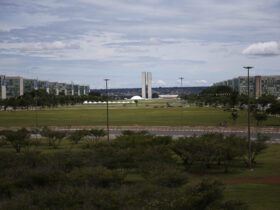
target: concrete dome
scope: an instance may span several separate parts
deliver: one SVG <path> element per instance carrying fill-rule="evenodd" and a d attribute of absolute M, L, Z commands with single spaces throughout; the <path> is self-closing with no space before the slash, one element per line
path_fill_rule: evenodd
<path fill-rule="evenodd" d="M 133 100 L 143 100 L 143 98 L 139 96 L 134 96 L 130 99 Z"/>

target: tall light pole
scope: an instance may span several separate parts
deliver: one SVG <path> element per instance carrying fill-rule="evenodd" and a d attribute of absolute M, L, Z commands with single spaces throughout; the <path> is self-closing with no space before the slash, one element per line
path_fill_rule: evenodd
<path fill-rule="evenodd" d="M 250 78 L 249 73 L 250 69 L 254 68 L 251 66 L 246 66 L 242 68 L 247 69 L 248 73 L 247 84 L 248 82 L 248 110 L 247 108 L 248 112 L 248 150 L 249 160 L 249 164 L 248 162 L 249 169 L 252 169 L 252 159 L 251 146 L 250 129 Z"/>
<path fill-rule="evenodd" d="M 109 112 L 108 99 L 109 95 L 108 97 L 108 83 L 109 79 L 104 79 L 104 80 L 106 83 L 106 104 L 107 118 L 107 139 L 109 142 Z"/>
<path fill-rule="evenodd" d="M 183 126 L 183 105 L 181 101 L 182 108 L 181 111 L 181 126 Z M 179 78 L 181 81 L 181 90 L 183 86 L 183 80 L 184 78 L 183 77 L 179 77 Z M 181 100 L 182 100 L 182 99 L 181 98 Z"/>
<path fill-rule="evenodd" d="M 181 89 L 183 85 L 183 80 L 184 78 L 183 77 L 179 77 L 179 78 L 181 81 Z"/>
<path fill-rule="evenodd" d="M 38 129 L 38 109 L 37 111 L 38 107 L 38 76 L 37 79 L 35 81 L 35 86 L 34 84 L 35 88 L 35 92 L 36 104 L 35 112 L 36 116 L 36 129 Z"/>

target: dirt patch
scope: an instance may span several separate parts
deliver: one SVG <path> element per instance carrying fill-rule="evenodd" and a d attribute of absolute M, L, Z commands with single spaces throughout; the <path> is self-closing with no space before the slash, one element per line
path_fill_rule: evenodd
<path fill-rule="evenodd" d="M 280 176 L 265 176 L 267 177 L 251 178 L 246 178 L 232 179 L 224 180 L 224 182 L 231 183 L 280 183 Z"/>

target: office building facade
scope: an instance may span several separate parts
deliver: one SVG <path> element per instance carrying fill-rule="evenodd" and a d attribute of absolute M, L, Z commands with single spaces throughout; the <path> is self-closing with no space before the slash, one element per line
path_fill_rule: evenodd
<path fill-rule="evenodd" d="M 47 93 L 57 95 L 61 94 L 64 95 L 88 95 L 90 91 L 90 87 L 87 85 L 81 85 L 70 83 L 72 84 L 54 82 L 44 81 L 43 81 L 36 79 L 29 79 L 18 76 L 12 77 L 14 76 L 8 76 L 0 75 L 0 99 L 5 99 L 11 97 L 17 97 L 21 96 L 25 93 L 31 92 L 35 90 L 45 90 Z M 82 88 L 82 94 L 80 91 Z"/>
<path fill-rule="evenodd" d="M 278 97 L 280 97 L 280 75 L 275 75 L 271 76 L 253 76 L 249 78 L 250 88 L 250 95 L 257 98 L 264 94 L 267 95 L 272 95 Z M 214 86 L 223 85 L 228 86 L 237 91 L 241 94 L 247 94 L 248 92 L 248 78 L 243 76 L 239 76 L 241 77 L 234 78 L 230 80 L 222 81 L 223 82 L 214 83 Z"/>

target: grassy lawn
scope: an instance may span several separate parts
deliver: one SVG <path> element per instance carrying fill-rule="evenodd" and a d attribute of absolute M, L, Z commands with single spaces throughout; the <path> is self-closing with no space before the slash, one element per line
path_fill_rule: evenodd
<path fill-rule="evenodd" d="M 193 179 L 201 179 L 207 177 L 211 179 L 217 179 L 222 181 L 226 183 L 225 197 L 228 199 L 235 199 L 247 202 L 250 206 L 250 209 L 259 210 L 273 210 L 280 209 L 280 183 L 258 182 L 260 183 L 243 181 L 241 182 L 230 182 L 226 181 L 232 179 L 237 180 L 242 178 L 255 179 L 263 177 L 270 177 L 277 176 L 280 180 L 280 145 L 270 145 L 263 153 L 258 156 L 257 161 L 257 165 L 253 171 L 246 169 L 240 170 L 234 169 L 228 174 L 219 174 L 207 175 L 202 177 L 192 176 Z"/>
<path fill-rule="evenodd" d="M 231 113 L 220 108 L 196 107 L 194 106 L 182 108 L 178 108 L 176 104 L 171 108 L 165 108 L 166 101 L 153 101 L 151 102 L 139 102 L 138 107 L 134 104 L 110 104 L 110 109 L 109 113 L 110 119 L 110 125 L 120 126 L 125 125 L 162 126 L 178 126 L 182 125 L 187 126 L 217 126 L 221 123 L 226 122 L 228 126 L 247 126 L 247 115 L 246 111 L 239 111 L 239 117 L 235 123 L 231 120 Z M 39 126 L 61 126 L 96 125 L 106 125 L 106 105 L 75 105 L 77 106 L 62 107 L 51 109 L 38 110 Z M 7 112 L 0 112 L 0 127 L 23 126 L 35 126 L 35 111 L 9 111 Z M 280 119 L 275 117 L 269 117 L 269 119 L 263 123 L 263 126 L 280 126 Z M 254 126 L 257 122 L 253 122 Z"/>

